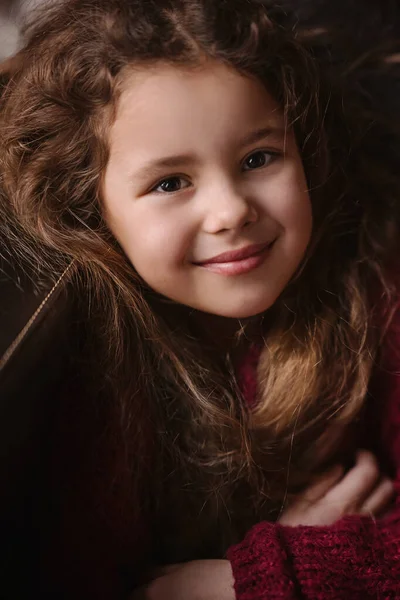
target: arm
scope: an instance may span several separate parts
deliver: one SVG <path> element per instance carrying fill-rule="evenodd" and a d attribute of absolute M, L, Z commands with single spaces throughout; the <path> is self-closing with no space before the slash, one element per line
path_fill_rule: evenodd
<path fill-rule="evenodd" d="M 260 528 L 260 539 L 249 534 L 248 544 L 237 546 L 238 555 L 233 554 L 232 564 L 227 560 L 200 560 L 162 568 L 148 586 L 133 595 L 132 600 L 235 600 L 233 569 L 238 566 L 243 576 L 242 583 L 237 577 L 236 586 L 237 597 L 248 600 L 261 598 L 298 598 L 299 584 L 295 583 L 297 575 L 291 561 L 291 555 L 284 552 L 290 543 L 280 533 L 286 529 L 290 532 L 300 531 L 293 527 L 303 524 L 308 526 L 301 529 L 309 531 L 320 530 L 331 533 L 331 529 L 323 526 L 335 523 L 344 515 L 357 514 L 379 515 L 387 509 L 393 496 L 393 483 L 388 479 L 381 476 L 378 463 L 369 452 L 359 452 L 354 467 L 345 474 L 343 467 L 338 465 L 307 488 L 282 514 L 280 525 L 262 524 L 253 529 L 253 534 Z M 311 557 L 306 557 L 306 565 L 311 564 L 315 541 L 312 534 L 306 541 L 310 547 Z M 312 580 L 314 566 L 307 575 Z M 327 549 L 325 558 L 329 557 L 330 548 Z M 310 596 L 318 598 L 326 598 L 325 592 L 323 596 Z M 336 587 L 334 598 L 339 598 Z M 299 551 L 304 540 L 300 539 Z"/>
<path fill-rule="evenodd" d="M 395 486 L 398 498 L 396 506 L 391 515 L 379 521 L 367 516 L 349 516 L 328 527 L 290 527 L 263 522 L 257 525 L 250 531 L 242 542 L 228 551 L 235 581 L 235 592 L 238 600 L 267 600 L 300 598 L 304 600 L 337 600 L 342 599 L 363 600 L 367 598 L 400 598 L 400 362 L 400 310 L 396 315 L 386 347 L 388 351 L 385 360 L 386 375 L 377 389 L 386 397 L 382 438 L 385 449 L 395 469 L 396 475 Z"/>
<path fill-rule="evenodd" d="M 400 598 L 400 512 L 398 508 L 394 514 L 378 523 L 370 517 L 353 516 L 344 518 L 333 526 L 325 527 L 288 527 L 261 522 L 251 530 L 242 543 L 230 549 L 228 553 L 235 581 L 235 591 L 238 600 L 271 600 L 278 599 L 337 600 L 342 599 L 363 600 L 367 598 Z"/>

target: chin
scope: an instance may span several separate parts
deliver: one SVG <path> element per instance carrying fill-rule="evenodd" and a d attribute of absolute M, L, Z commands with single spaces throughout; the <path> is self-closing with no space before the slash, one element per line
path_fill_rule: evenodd
<path fill-rule="evenodd" d="M 239 307 L 232 307 L 230 311 L 225 308 L 223 311 L 214 313 L 220 316 L 235 319 L 244 319 L 254 317 L 263 313 L 270 308 L 275 303 L 276 297 L 272 302 L 262 302 L 254 303 L 253 305 L 247 302 Z"/>

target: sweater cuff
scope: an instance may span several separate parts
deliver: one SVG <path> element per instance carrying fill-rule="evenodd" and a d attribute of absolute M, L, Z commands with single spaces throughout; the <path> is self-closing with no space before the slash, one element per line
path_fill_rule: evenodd
<path fill-rule="evenodd" d="M 295 577 L 291 567 L 292 561 L 286 546 L 284 534 L 284 527 L 267 522 L 262 522 L 251 529 L 242 542 L 228 549 L 227 557 L 231 564 L 235 582 L 234 587 L 237 600 L 293 600 L 297 598 Z"/>
<path fill-rule="evenodd" d="M 377 523 L 368 516 L 349 516 L 328 527 L 315 527 L 307 526 L 291 527 L 265 522 L 258 524 L 248 533 L 243 541 L 228 550 L 227 557 L 231 562 L 234 579 L 234 588 L 238 600 L 292 600 L 298 598 L 362 598 L 374 596 L 384 581 L 400 581 L 393 569 L 393 562 L 398 573 L 399 542 L 398 531 L 399 517 L 397 513 Z"/>

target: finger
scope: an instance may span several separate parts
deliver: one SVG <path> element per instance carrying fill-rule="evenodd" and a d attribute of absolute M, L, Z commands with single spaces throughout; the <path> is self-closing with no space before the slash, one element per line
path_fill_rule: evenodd
<path fill-rule="evenodd" d="M 364 502 L 360 510 L 360 514 L 368 514 L 377 516 L 387 508 L 393 499 L 394 495 L 394 486 L 392 481 L 385 477 L 378 485 L 368 498 Z"/>
<path fill-rule="evenodd" d="M 361 451 L 357 454 L 356 465 L 343 477 L 341 481 L 326 494 L 325 499 L 331 503 L 342 505 L 346 512 L 351 507 L 357 507 L 361 506 L 374 488 L 380 477 L 380 473 L 378 464 L 375 458 L 370 452 Z"/>
<path fill-rule="evenodd" d="M 162 566 L 164 567 L 160 568 L 160 575 L 163 575 L 171 573 L 175 571 L 184 567 L 185 563 L 176 563 L 178 564 L 173 564 L 166 566 Z"/>
<path fill-rule="evenodd" d="M 333 487 L 337 485 L 342 478 L 344 473 L 344 469 L 342 465 L 336 465 L 326 473 L 320 477 L 318 479 L 314 484 L 310 485 L 298 499 L 301 503 L 312 503 L 316 502 L 326 495 Z"/>
<path fill-rule="evenodd" d="M 153 580 L 169 574 L 183 567 L 185 563 L 175 563 L 177 564 L 173 564 L 158 566 L 152 569 L 150 575 L 150 580 Z"/>

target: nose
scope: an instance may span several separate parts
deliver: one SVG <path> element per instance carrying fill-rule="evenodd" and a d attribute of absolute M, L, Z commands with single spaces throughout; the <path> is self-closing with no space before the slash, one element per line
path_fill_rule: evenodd
<path fill-rule="evenodd" d="M 203 224 L 203 229 L 206 233 L 210 233 L 214 234 L 230 230 L 239 230 L 258 220 L 258 214 L 256 208 L 251 201 L 232 186 L 216 189 L 208 196 L 207 208 Z"/>

